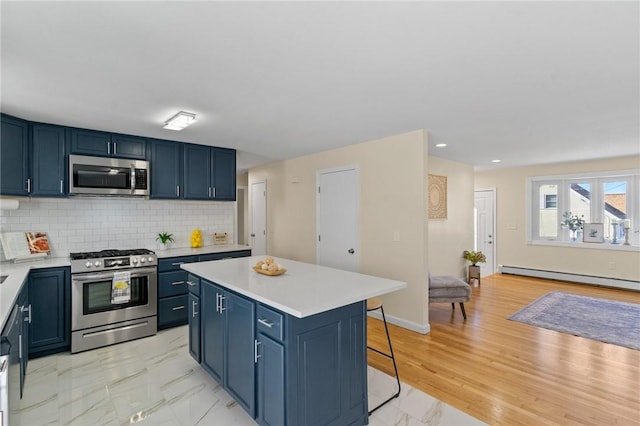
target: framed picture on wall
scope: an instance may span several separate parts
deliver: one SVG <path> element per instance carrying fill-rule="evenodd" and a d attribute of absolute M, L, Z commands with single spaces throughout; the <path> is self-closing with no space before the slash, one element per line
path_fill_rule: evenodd
<path fill-rule="evenodd" d="M 594 243 L 604 243 L 604 223 L 585 223 L 583 231 L 583 242 Z"/>
<path fill-rule="evenodd" d="M 428 219 L 447 219 L 447 177 L 433 174 L 428 174 L 428 192 L 427 196 L 428 200 L 427 210 L 428 210 Z"/>

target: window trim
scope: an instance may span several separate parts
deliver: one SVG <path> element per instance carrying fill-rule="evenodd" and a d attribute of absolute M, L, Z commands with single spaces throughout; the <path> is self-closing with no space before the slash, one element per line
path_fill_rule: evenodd
<path fill-rule="evenodd" d="M 634 251 L 640 249 L 640 238 L 634 230 L 640 229 L 640 171 L 636 169 L 628 170 L 607 171 L 540 176 L 531 176 L 527 177 L 526 223 L 528 244 L 537 245 L 546 245 L 569 246 L 577 248 L 589 248 L 625 250 Z M 590 202 L 590 211 L 591 221 L 595 223 L 604 222 L 605 206 L 604 183 L 617 180 L 626 181 L 627 185 L 626 191 L 627 199 L 626 217 L 631 220 L 632 229 L 631 246 L 625 246 L 621 244 L 613 245 L 608 239 L 603 243 L 586 243 L 569 241 L 567 233 L 559 225 L 562 220 L 562 213 L 570 210 L 569 203 L 572 183 L 589 183 L 591 187 Z M 544 185 L 557 185 L 556 203 L 558 231 L 555 237 L 540 237 L 540 212 L 545 202 L 546 198 L 541 195 L 540 188 Z"/>

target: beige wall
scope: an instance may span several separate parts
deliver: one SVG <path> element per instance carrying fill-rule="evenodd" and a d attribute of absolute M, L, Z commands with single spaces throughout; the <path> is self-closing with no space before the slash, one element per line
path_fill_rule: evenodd
<path fill-rule="evenodd" d="M 475 176 L 475 188 L 497 187 L 496 237 L 497 251 L 497 264 L 529 268 L 623 279 L 640 280 L 640 254 L 636 251 L 627 251 L 550 246 L 528 245 L 526 220 L 528 216 L 526 194 L 528 177 L 567 174 L 589 172 L 637 169 L 640 162 L 639 155 L 612 159 L 552 164 L 548 165 L 477 172 Z M 614 269 L 609 268 L 611 264 L 615 265 Z"/>
<path fill-rule="evenodd" d="M 430 174 L 447 176 L 447 219 L 432 219 L 428 221 L 429 247 L 428 267 L 433 275 L 453 275 L 466 279 L 466 267 L 468 263 L 462 257 L 463 250 L 473 250 L 474 235 L 473 220 L 474 198 L 474 171 L 471 165 L 455 162 L 437 157 L 429 156 L 428 165 Z"/>
<path fill-rule="evenodd" d="M 267 252 L 272 255 L 312 263 L 316 263 L 316 204 L 315 199 L 316 171 L 343 166 L 357 166 L 359 170 L 360 192 L 360 272 L 407 282 L 406 289 L 384 296 L 385 313 L 412 329 L 428 329 L 428 312 L 426 274 L 427 245 L 428 235 L 426 216 L 427 132 L 421 130 L 257 167 L 249 171 L 249 188 L 253 182 L 267 180 Z M 393 232 L 399 232 L 401 241 L 393 241 Z"/>

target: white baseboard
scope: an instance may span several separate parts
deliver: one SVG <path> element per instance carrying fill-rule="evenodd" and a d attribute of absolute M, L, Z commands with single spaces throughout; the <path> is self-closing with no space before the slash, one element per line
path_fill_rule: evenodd
<path fill-rule="evenodd" d="M 408 321 L 404 319 L 392 316 L 385 312 L 385 315 L 387 322 L 409 330 L 417 332 L 421 334 L 428 334 L 430 331 L 430 326 L 428 323 L 423 325 Z M 382 316 L 380 311 L 377 310 L 366 313 L 368 315 L 382 321 Z"/>
<path fill-rule="evenodd" d="M 500 265 L 499 269 L 499 273 L 533 277 L 564 281 L 617 288 L 640 291 L 640 282 L 636 281 L 622 279 L 603 277 L 575 274 L 534 269 L 510 266 Z"/>

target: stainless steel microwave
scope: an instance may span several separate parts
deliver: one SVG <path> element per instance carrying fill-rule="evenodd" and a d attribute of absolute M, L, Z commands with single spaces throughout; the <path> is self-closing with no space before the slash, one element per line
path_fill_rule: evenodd
<path fill-rule="evenodd" d="M 149 162 L 140 160 L 73 155 L 69 155 L 69 195 L 95 195 L 142 196 L 149 196 Z"/>

